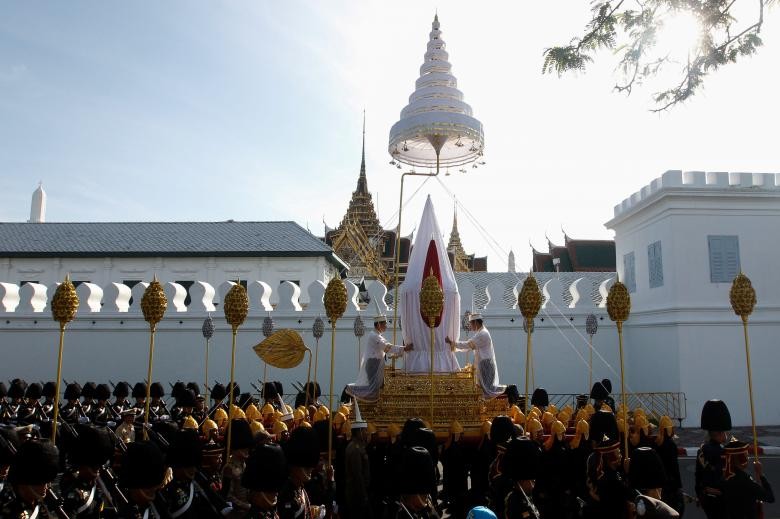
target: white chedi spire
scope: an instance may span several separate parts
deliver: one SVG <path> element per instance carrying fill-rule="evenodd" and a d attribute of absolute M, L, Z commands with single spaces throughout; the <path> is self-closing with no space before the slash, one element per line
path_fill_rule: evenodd
<path fill-rule="evenodd" d="M 515 256 L 512 250 L 510 250 L 508 257 L 508 272 L 512 273 L 516 273 Z"/>
<path fill-rule="evenodd" d="M 34 192 L 32 195 L 31 207 L 29 223 L 45 223 L 46 203 L 46 194 L 42 187 L 42 182 L 39 182 L 38 188 Z"/>
<path fill-rule="evenodd" d="M 409 98 L 409 104 L 402 110 L 400 120 L 390 129 L 389 150 L 394 160 L 414 166 L 432 167 L 437 166 L 459 166 L 473 161 L 482 154 L 484 143 L 482 123 L 474 118 L 471 107 L 463 101 L 463 93 L 457 89 L 457 80 L 452 74 L 445 42 L 441 37 L 440 23 L 436 14 L 433 22 L 426 51 L 414 91 Z"/>

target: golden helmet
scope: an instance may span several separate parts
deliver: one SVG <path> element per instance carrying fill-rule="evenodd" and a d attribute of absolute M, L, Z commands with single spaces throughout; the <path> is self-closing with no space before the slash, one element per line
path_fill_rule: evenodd
<path fill-rule="evenodd" d="M 532 406 L 531 411 L 533 413 L 540 417 L 542 414 L 542 413 L 541 409 L 536 406 Z"/>
<path fill-rule="evenodd" d="M 587 440 L 589 436 L 589 424 L 588 422 L 584 420 L 579 420 L 576 426 L 576 435 L 583 435 Z"/>
<path fill-rule="evenodd" d="M 582 420 L 588 421 L 590 417 L 586 409 L 582 408 L 576 413 L 575 420 L 578 422 Z"/>
<path fill-rule="evenodd" d="M 401 427 L 396 424 L 390 424 L 387 428 L 387 433 L 389 438 L 394 438 L 401 434 Z"/>
<path fill-rule="evenodd" d="M 560 411 L 561 412 L 566 412 L 569 416 L 573 415 L 574 411 L 575 410 L 571 407 L 572 406 L 567 404 L 567 405 L 563 407 Z"/>
<path fill-rule="evenodd" d="M 556 415 L 558 412 L 557 406 L 556 406 L 553 404 L 549 404 L 547 408 L 547 412 L 548 411 L 554 415 Z"/>
<path fill-rule="evenodd" d="M 318 409 L 323 415 L 327 417 L 330 416 L 331 411 L 330 410 L 327 406 L 323 405 L 320 405 Z"/>
<path fill-rule="evenodd" d="M 259 433 L 266 433 L 266 429 L 265 428 L 261 422 L 257 420 L 252 420 L 250 423 L 250 428 L 252 432 L 253 435 L 257 435 Z"/>
<path fill-rule="evenodd" d="M 545 411 L 542 416 L 541 423 L 546 426 L 551 426 L 551 425 L 555 420 L 555 419 L 554 415 L 550 412 Z"/>
<path fill-rule="evenodd" d="M 182 429 L 192 429 L 197 431 L 198 429 L 198 424 L 196 420 L 191 416 L 187 416 L 184 421 L 183 426 L 182 424 Z"/>
<path fill-rule="evenodd" d="M 245 412 L 246 418 L 249 420 L 257 420 L 262 418 L 260 413 L 256 406 L 252 402 L 246 407 Z"/>
<path fill-rule="evenodd" d="M 461 434 L 465 431 L 464 430 L 462 426 L 457 420 L 453 420 L 450 425 L 449 432 L 451 434 Z"/>
<path fill-rule="evenodd" d="M 557 415 L 557 419 L 564 423 L 568 423 L 571 418 L 571 413 L 565 409 L 560 411 Z"/>
<path fill-rule="evenodd" d="M 560 421 L 556 420 L 552 423 L 551 430 L 551 435 L 555 435 L 559 441 L 563 440 L 566 430 L 566 426 Z"/>
<path fill-rule="evenodd" d="M 337 411 L 348 417 L 350 414 L 350 410 L 346 405 L 342 404 Z"/>
<path fill-rule="evenodd" d="M 312 427 L 310 423 L 306 421 L 302 421 L 299 425 L 298 423 L 298 427 L 306 428 L 310 428 Z"/>
<path fill-rule="evenodd" d="M 262 407 L 261 412 L 262 418 L 264 419 L 268 418 L 273 415 L 275 410 L 273 406 L 269 403 L 267 403 Z"/>
<path fill-rule="evenodd" d="M 529 435 L 533 435 L 538 432 L 543 430 L 542 424 L 538 419 L 534 418 L 528 418 L 526 425 L 526 431 Z"/>
<path fill-rule="evenodd" d="M 522 412 L 518 406 L 516 405 L 512 405 L 509 410 L 507 414 L 513 421 L 515 420 L 517 413 Z"/>
<path fill-rule="evenodd" d="M 492 426 L 492 422 L 490 420 L 486 420 L 482 423 L 481 428 L 481 434 L 483 437 L 490 434 L 490 430 Z"/>
<path fill-rule="evenodd" d="M 305 420 L 305 414 L 304 412 L 301 408 L 297 408 L 293 413 L 293 418 L 296 423 L 299 423 Z"/>
<path fill-rule="evenodd" d="M 644 415 L 639 415 L 634 417 L 634 426 L 637 431 L 642 430 L 645 434 L 645 435 L 649 434 L 649 422 Z"/>
<path fill-rule="evenodd" d="M 595 409 L 593 405 L 589 403 L 584 407 L 584 408 L 590 417 L 591 416 L 594 414 L 595 414 Z"/>
<path fill-rule="evenodd" d="M 214 420 L 220 427 L 222 426 L 227 422 L 228 418 L 226 411 L 222 408 L 218 408 L 214 413 Z"/>
<path fill-rule="evenodd" d="M 274 421 L 280 421 L 284 415 L 281 411 L 277 410 L 274 410 L 274 414 L 273 417 Z"/>
<path fill-rule="evenodd" d="M 526 417 L 524 413 L 520 410 L 518 409 L 514 418 L 515 425 L 516 424 L 521 425 L 521 426 L 525 425 L 526 421 Z"/>
<path fill-rule="evenodd" d="M 347 421 L 346 417 L 342 412 L 337 412 L 333 417 L 333 425 L 336 431 L 341 431 L 344 425 Z"/>
<path fill-rule="evenodd" d="M 638 407 L 633 412 L 634 417 L 641 416 L 639 415 L 647 417 L 646 416 L 646 414 L 642 408 Z"/>
<path fill-rule="evenodd" d="M 284 414 L 293 414 L 293 410 L 291 406 L 289 404 L 285 404 L 285 409 L 286 413 Z"/>
<path fill-rule="evenodd" d="M 272 431 L 274 435 L 279 435 L 284 432 L 287 432 L 287 427 L 285 423 L 281 421 L 276 421 L 273 425 L 273 427 Z"/>
<path fill-rule="evenodd" d="M 330 414 L 325 411 L 326 408 L 323 406 L 321 406 L 314 415 L 313 420 L 312 420 L 314 423 L 325 420 L 328 420 Z"/>
<path fill-rule="evenodd" d="M 231 420 L 236 419 L 245 420 L 246 416 L 243 410 L 235 405 L 231 405 L 231 407 L 230 416 Z"/>
<path fill-rule="evenodd" d="M 218 426 L 216 422 L 215 421 L 210 419 L 206 419 L 202 425 L 201 428 L 201 432 L 206 436 L 208 436 L 211 431 L 214 430 L 218 430 Z"/>
<path fill-rule="evenodd" d="M 658 426 L 659 430 L 664 430 L 670 434 L 673 427 L 673 423 L 669 416 L 663 414 L 659 420 Z"/>

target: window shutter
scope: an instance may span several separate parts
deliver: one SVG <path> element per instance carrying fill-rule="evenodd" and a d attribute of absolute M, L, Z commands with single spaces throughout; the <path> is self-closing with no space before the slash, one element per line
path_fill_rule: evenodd
<path fill-rule="evenodd" d="M 631 252 L 624 255 L 624 275 L 625 279 L 624 282 L 630 293 L 636 291 L 635 264 L 635 259 L 634 252 Z"/>
<path fill-rule="evenodd" d="M 663 272 L 662 253 L 661 242 L 657 241 L 648 246 L 648 260 L 649 282 L 650 289 L 663 286 Z"/>
<path fill-rule="evenodd" d="M 711 278 L 711 283 L 730 283 L 738 273 L 740 268 L 738 236 L 708 236 L 709 257 Z"/>

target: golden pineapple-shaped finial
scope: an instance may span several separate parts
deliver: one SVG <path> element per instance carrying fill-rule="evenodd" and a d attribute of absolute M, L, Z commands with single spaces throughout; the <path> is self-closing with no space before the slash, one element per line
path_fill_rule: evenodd
<path fill-rule="evenodd" d="M 533 275 L 533 272 L 529 272 L 518 295 L 518 305 L 522 315 L 528 323 L 532 322 L 540 310 L 542 302 L 542 294 L 540 290 L 536 279 Z"/>
<path fill-rule="evenodd" d="M 609 316 L 611 320 L 621 323 L 627 320 L 629 316 L 631 308 L 631 301 L 629 292 L 626 286 L 618 279 L 610 288 L 608 293 L 606 305 Z"/>
<path fill-rule="evenodd" d="M 51 300 L 51 309 L 54 320 L 60 323 L 61 328 L 64 329 L 65 325 L 74 319 L 78 309 L 79 303 L 79 299 L 75 287 L 71 281 L 68 274 L 65 279 L 57 288 Z"/>
<path fill-rule="evenodd" d="M 144 318 L 150 325 L 151 329 L 155 330 L 157 325 L 162 319 L 166 311 L 168 302 L 162 286 L 155 276 L 144 292 L 141 302 L 141 307 Z"/>
<path fill-rule="evenodd" d="M 741 317 L 743 321 L 747 321 L 748 317 L 753 311 L 756 304 L 756 293 L 749 278 L 741 272 L 734 279 L 729 293 L 731 305 L 735 313 Z"/>
<path fill-rule="evenodd" d="M 329 281 L 324 294 L 324 303 L 327 317 L 331 320 L 332 326 L 343 315 L 346 310 L 347 302 L 347 292 L 346 287 L 340 278 L 334 277 Z"/>
<path fill-rule="evenodd" d="M 224 300 L 224 311 L 226 320 L 232 327 L 234 331 L 244 323 L 248 313 L 249 301 L 246 289 L 237 281 L 226 294 Z"/>
<path fill-rule="evenodd" d="M 432 271 L 430 275 L 424 279 L 419 296 L 420 300 L 420 309 L 421 313 L 431 327 L 435 326 L 435 322 L 440 316 L 443 310 L 444 302 L 444 295 L 437 278 Z"/>

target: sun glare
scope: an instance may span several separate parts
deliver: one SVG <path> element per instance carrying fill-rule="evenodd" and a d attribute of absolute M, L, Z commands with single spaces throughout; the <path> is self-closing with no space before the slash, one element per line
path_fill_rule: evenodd
<path fill-rule="evenodd" d="M 691 51 L 695 49 L 699 42 L 700 34 L 700 25 L 696 17 L 691 13 L 687 11 L 679 11 L 670 13 L 665 17 L 657 34 L 657 39 L 656 48 L 661 56 L 668 56 L 672 59 L 678 61 L 685 61 Z"/>

